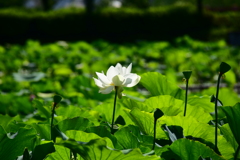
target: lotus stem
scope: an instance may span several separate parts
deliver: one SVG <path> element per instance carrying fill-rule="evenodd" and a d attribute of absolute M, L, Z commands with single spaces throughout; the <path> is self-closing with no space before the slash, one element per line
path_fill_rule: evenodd
<path fill-rule="evenodd" d="M 118 88 L 119 87 L 115 86 L 115 92 L 114 105 L 113 110 L 112 121 L 111 134 L 114 134 L 114 122 L 115 114 L 116 104 L 118 93 Z"/>
<path fill-rule="evenodd" d="M 238 160 L 237 159 L 240 149 L 240 145 L 238 145 L 238 147 L 236 151 L 234 156 L 234 160 Z"/>
<path fill-rule="evenodd" d="M 50 139 L 54 141 L 53 136 L 53 122 L 54 118 L 55 108 L 57 104 L 57 103 L 54 102 L 53 105 L 52 113 L 51 118 L 51 135 Z"/>
<path fill-rule="evenodd" d="M 154 134 L 153 143 L 152 150 L 156 149 L 155 148 L 155 144 L 156 134 L 156 129 L 157 119 L 154 118 Z"/>
<path fill-rule="evenodd" d="M 188 85 L 189 79 L 186 79 L 186 86 L 185 99 L 185 105 L 184 112 L 184 116 L 186 116 L 187 103 L 188 95 Z"/>
<path fill-rule="evenodd" d="M 218 150 L 217 144 L 218 140 L 217 142 L 217 136 L 218 122 L 217 123 L 218 117 L 217 105 L 218 99 L 219 90 L 220 80 L 222 75 L 223 74 L 219 73 L 217 84 L 216 96 L 215 103 L 215 152 L 219 151 Z"/>

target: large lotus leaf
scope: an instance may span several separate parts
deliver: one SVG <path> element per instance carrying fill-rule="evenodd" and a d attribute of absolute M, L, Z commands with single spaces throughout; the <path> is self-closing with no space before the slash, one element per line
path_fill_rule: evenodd
<path fill-rule="evenodd" d="M 45 117 L 46 118 L 51 118 L 51 112 L 50 108 L 44 107 L 42 103 L 41 102 L 37 100 L 33 100 L 33 106 L 36 107 L 41 114 L 40 115 Z"/>
<path fill-rule="evenodd" d="M 26 125 L 20 121 L 22 121 L 19 115 L 15 116 L 16 117 L 11 117 L 8 115 L 0 115 L 0 124 L 4 129 L 7 132 L 17 132 L 19 128 L 19 127 L 23 127 Z"/>
<path fill-rule="evenodd" d="M 123 160 L 121 159 L 128 160 L 136 159 L 139 160 L 159 160 L 160 158 L 155 155 L 151 156 L 144 156 L 138 148 L 134 149 L 126 150 L 115 150 L 109 149 L 106 145 L 107 142 L 103 139 L 94 139 L 87 143 L 78 143 L 75 141 L 70 140 L 66 141 L 60 141 L 56 144 L 62 145 L 68 148 L 77 153 L 85 160 L 97 160 L 95 159 L 102 160 Z"/>
<path fill-rule="evenodd" d="M 6 133 L 3 127 L 0 125 L 0 143 L 1 141 L 1 140 L 5 138 L 6 134 Z"/>
<path fill-rule="evenodd" d="M 228 106 L 226 107 L 222 107 L 223 110 L 227 117 L 228 122 L 232 132 L 239 146 L 240 144 L 240 126 L 239 128 L 240 124 L 240 103 L 235 104 L 233 107 Z"/>
<path fill-rule="evenodd" d="M 154 149 L 155 154 L 161 157 L 162 153 L 164 153 L 164 152 L 168 151 L 170 146 L 169 145 L 159 146 L 156 145 Z"/>
<path fill-rule="evenodd" d="M 226 139 L 231 145 L 234 149 L 236 152 L 238 145 L 230 128 L 229 124 L 224 124 L 224 125 L 220 127 L 220 129 L 223 135 Z"/>
<path fill-rule="evenodd" d="M 101 137 L 96 134 L 92 133 L 88 133 L 81 131 L 72 130 L 68 130 L 67 132 L 66 130 L 66 136 L 68 136 L 68 138 L 73 139 L 77 141 L 85 142 L 89 142 L 91 140 L 101 138 Z M 105 139 L 107 143 L 108 147 L 114 148 L 114 147 L 111 140 L 109 138 L 105 137 L 102 139 Z"/>
<path fill-rule="evenodd" d="M 68 130 L 79 130 L 83 131 L 87 128 L 89 124 L 89 120 L 85 118 L 79 117 L 74 117 L 76 118 L 66 119 L 64 120 L 59 122 L 58 125 L 59 129 L 63 132 L 67 131 Z"/>
<path fill-rule="evenodd" d="M 113 103 L 104 103 L 100 105 L 95 108 L 94 107 L 94 111 L 96 111 L 102 116 L 104 120 L 110 123 L 112 122 L 113 107 Z M 129 117 L 128 117 L 124 111 L 124 107 L 119 103 L 117 103 L 115 113 L 115 122 L 119 115 L 121 115 L 123 117 L 126 124 L 126 125 L 130 124 L 134 124 L 133 123 Z"/>
<path fill-rule="evenodd" d="M 67 148 L 63 146 L 58 145 L 54 145 L 55 150 L 56 151 L 52 153 L 47 156 L 46 160 L 71 160 L 70 157 L 70 149 Z"/>
<path fill-rule="evenodd" d="M 141 145 L 140 144 L 137 137 L 134 135 L 133 134 L 129 128 L 128 127 L 124 127 L 122 128 L 115 133 L 114 135 L 117 139 L 121 146 L 125 149 L 137 148 Z"/>
<path fill-rule="evenodd" d="M 149 107 L 147 108 L 152 108 L 151 111 L 152 111 L 156 108 L 158 108 L 162 110 L 164 114 L 165 115 L 172 116 L 179 115 L 183 115 L 184 109 L 184 101 L 180 100 L 168 95 L 162 95 L 158 96 L 152 97 L 143 102 Z M 205 112 L 202 108 L 194 106 L 188 104 L 187 107 L 187 112 L 186 116 L 188 117 L 191 116 L 198 120 L 199 121 L 204 123 L 208 123 L 212 118 L 209 113 Z"/>
<path fill-rule="evenodd" d="M 230 88 L 222 88 L 219 90 L 219 94 L 218 98 L 223 104 L 223 106 L 232 106 L 236 104 L 236 103 L 240 101 L 240 99 L 237 93 L 232 91 L 234 90 Z M 216 93 L 216 87 L 212 87 L 208 89 L 202 91 L 202 95 L 212 95 Z"/>
<path fill-rule="evenodd" d="M 224 158 L 218 155 L 211 149 L 205 145 L 197 141 L 193 141 L 188 139 L 180 139 L 176 141 L 170 146 L 170 149 L 181 158 L 181 160 L 198 160 L 200 157 L 205 158 L 209 157 L 215 160 L 224 160 Z"/>
<path fill-rule="evenodd" d="M 233 158 L 234 153 L 235 153 L 234 149 L 229 142 L 227 142 L 226 138 L 225 138 L 221 135 L 222 136 L 218 136 L 218 148 L 221 154 L 225 159 L 229 159 Z"/>
<path fill-rule="evenodd" d="M 22 155 L 23 152 L 26 147 L 30 149 L 31 150 L 33 149 L 34 141 L 35 143 L 36 132 L 34 129 L 20 128 L 19 131 L 14 134 L 8 135 L 3 133 L 4 129 L 0 126 L 0 133 L 1 138 L 0 143 L 0 157 L 3 158 L 4 156 L 4 160 L 12 160 L 16 158 L 18 156 Z"/>
<path fill-rule="evenodd" d="M 57 125 L 54 125 L 52 129 L 52 138 L 51 135 L 51 126 L 48 124 L 32 124 L 33 128 L 35 129 L 42 139 L 49 140 L 54 140 L 55 142 L 56 137 L 62 137 L 63 139 L 67 139 L 66 135 L 62 132 L 59 129 Z"/>
<path fill-rule="evenodd" d="M 119 143 L 117 141 L 116 137 L 112 135 L 108 129 L 110 129 L 109 127 L 105 126 L 92 126 L 94 127 L 90 127 L 85 130 L 85 132 L 90 133 L 94 133 L 103 138 L 103 137 L 107 137 L 111 140 L 113 144 L 115 149 L 123 149 L 121 145 L 119 145 Z"/>
<path fill-rule="evenodd" d="M 152 107 L 147 106 L 145 103 L 131 99 L 127 98 L 124 98 L 121 102 L 121 103 L 124 107 L 129 109 L 131 110 L 133 108 L 137 108 L 141 110 L 142 111 L 151 112 L 153 111 Z"/>
<path fill-rule="evenodd" d="M 123 149 L 127 149 L 140 148 L 140 150 L 144 153 L 150 152 L 152 148 L 153 142 L 153 138 L 152 136 L 142 135 L 138 127 L 133 125 L 129 125 L 129 126 L 124 127 L 117 131 L 114 135 L 117 139 L 119 144 L 121 145 Z"/>
<path fill-rule="evenodd" d="M 147 136 L 142 134 L 139 128 L 140 127 L 138 127 L 134 125 L 129 125 L 123 128 L 126 128 L 125 131 L 129 131 L 130 132 L 135 136 L 137 137 L 139 142 L 142 143 L 147 144 L 151 144 L 152 146 L 153 141 L 153 137 L 151 136 Z"/>
<path fill-rule="evenodd" d="M 209 113 L 214 112 L 214 103 L 211 103 L 210 100 L 211 99 L 210 96 L 189 96 L 188 99 L 188 104 L 189 104 L 198 108 L 200 107 L 204 109 L 205 111 L 205 112 Z"/>
<path fill-rule="evenodd" d="M 62 116 L 68 118 L 69 118 L 80 117 L 78 116 L 85 117 L 81 115 L 85 113 L 85 111 L 84 111 L 79 107 L 77 107 L 69 105 L 68 107 L 60 107 L 55 110 L 55 111 L 58 116 Z"/>
<path fill-rule="evenodd" d="M 222 155 L 226 155 L 224 156 L 228 159 L 234 158 L 233 157 L 234 154 L 237 149 L 238 145 L 229 126 L 229 124 L 224 124 L 224 125 L 220 127 L 220 129 L 224 137 L 230 145 L 228 149 L 225 154 Z M 225 150 L 221 151 L 224 152 L 224 151 Z M 220 145 L 222 144 L 217 144 Z M 240 155 L 239 156 L 240 158 Z"/>
<path fill-rule="evenodd" d="M 153 113 L 152 113 L 141 111 L 137 108 L 133 108 L 128 114 L 129 116 L 135 124 L 136 125 L 137 125 L 143 134 L 153 136 L 154 132 L 154 120 Z M 156 130 L 156 138 L 159 139 L 168 139 L 165 132 L 159 127 L 157 127 Z M 158 125 L 158 122 L 157 123 Z"/>
<path fill-rule="evenodd" d="M 180 89 L 177 85 L 170 82 L 169 82 L 165 76 L 159 73 L 155 72 L 149 72 L 141 75 L 141 81 L 140 81 L 143 86 L 154 96 L 163 95 L 170 95 L 178 99 L 184 99 L 184 90 Z"/>
<path fill-rule="evenodd" d="M 215 143 L 215 139 L 214 138 L 215 132 L 214 127 L 210 126 L 210 125 L 199 122 L 195 119 L 193 117 L 173 116 L 164 116 L 160 118 L 160 125 L 166 124 L 169 126 L 173 125 L 180 126 L 183 128 L 183 132 L 184 136 L 190 136 L 203 139 L 206 141 L 210 142 L 213 144 Z M 218 148 L 221 154 L 225 157 L 229 157 L 233 150 L 232 149 L 230 145 L 222 135 L 218 135 Z"/>
<path fill-rule="evenodd" d="M 51 134 L 50 129 L 51 131 L 51 126 L 48 124 L 32 124 L 32 127 L 35 129 L 42 139 L 49 140 L 51 140 Z"/>
<path fill-rule="evenodd" d="M 69 105 L 66 107 L 60 107 L 55 109 L 56 113 L 58 116 L 62 116 L 64 118 L 62 119 L 70 118 L 81 117 L 86 118 L 90 121 L 94 123 L 95 125 L 99 125 L 97 112 L 92 110 L 90 110 L 90 111 L 84 108 L 77 107 L 75 106 Z"/>

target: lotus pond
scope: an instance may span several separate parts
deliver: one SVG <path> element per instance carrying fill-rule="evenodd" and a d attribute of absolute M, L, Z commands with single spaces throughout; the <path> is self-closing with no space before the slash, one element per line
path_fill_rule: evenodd
<path fill-rule="evenodd" d="M 239 65 L 240 61 L 240 51 L 239 47 L 228 46 L 225 41 L 207 42 L 200 42 L 187 37 L 181 37 L 172 42 L 153 42 L 139 41 L 133 44 L 115 44 L 100 40 L 89 43 L 82 41 L 69 43 L 64 41 L 48 44 L 42 44 L 37 41 L 30 40 L 24 45 L 10 45 L 0 46 L 0 133 L 0 159 L 9 160 L 57 160 L 61 159 L 66 160 L 128 160 L 132 159 L 161 160 L 202 160 L 206 159 L 219 160 L 235 160 L 240 159 L 240 103 L 240 99 L 234 88 L 240 79 Z M 194 85 L 200 86 L 204 84 L 209 84 L 210 88 L 194 92 L 188 88 Z"/>

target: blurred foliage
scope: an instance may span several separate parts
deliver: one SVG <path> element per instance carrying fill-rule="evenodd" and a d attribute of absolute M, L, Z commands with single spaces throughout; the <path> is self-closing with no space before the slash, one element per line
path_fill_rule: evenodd
<path fill-rule="evenodd" d="M 96 72 L 106 71 L 109 66 L 119 63 L 126 65 L 133 63 L 133 71 L 139 74 L 156 71 L 161 73 L 167 76 L 169 81 L 176 84 L 180 84 L 183 77 L 182 71 L 187 70 L 192 70 L 193 72 L 190 80 L 190 84 L 200 84 L 208 82 L 215 83 L 219 65 L 219 62 L 224 61 L 231 65 L 232 68 L 222 81 L 232 88 L 234 84 L 240 80 L 240 73 L 238 69 L 238 65 L 240 61 L 239 47 L 234 47 L 228 46 L 224 40 L 213 42 L 206 42 L 196 41 L 186 36 L 177 39 L 172 43 L 164 41 L 139 41 L 136 43 L 118 44 L 100 40 L 89 43 L 83 41 L 79 41 L 70 43 L 63 41 L 59 41 L 55 43 L 43 44 L 37 41 L 30 40 L 24 45 L 12 45 L 0 46 L 0 59 L 2 60 L 0 64 L 0 92 L 8 94 L 13 92 L 15 97 L 22 96 L 27 98 L 15 102 L 23 104 L 21 101 L 29 101 L 35 97 L 42 97 L 47 101 L 51 98 L 53 93 L 61 95 L 66 98 L 60 103 L 69 104 L 69 100 L 74 104 L 81 106 L 87 105 L 91 107 L 98 102 L 91 99 L 102 101 L 109 98 L 109 95 L 98 94 L 98 88 L 93 84 L 92 77 L 94 77 Z M 14 114 L 14 110 L 3 107 L 1 111 Z M 5 97 L 2 105 L 12 102 L 10 98 Z M 140 95 L 136 94 L 137 97 L 141 99 Z M 131 90 L 126 89 L 126 93 Z"/>
<path fill-rule="evenodd" d="M 133 7 L 140 8 L 144 9 L 149 7 L 150 5 L 149 0 L 123 0 L 122 3 L 122 7 Z"/>
<path fill-rule="evenodd" d="M 238 22 L 240 16 L 239 12 L 234 12 L 218 13 L 207 11 L 201 16 L 197 14 L 196 7 L 191 5 L 174 5 L 176 6 L 158 7 L 151 7 L 147 9 L 127 8 L 106 8 L 97 10 L 92 14 L 90 18 L 86 15 L 84 9 L 80 9 L 72 8 L 45 12 L 41 11 L 18 9 L 0 9 L 0 15 L 1 27 L 0 34 L 1 38 L 0 43 L 23 43 L 28 39 L 38 39 L 42 42 L 52 42 L 60 39 L 73 41 L 76 40 L 90 40 L 103 39 L 111 41 L 120 42 L 132 41 L 141 39 L 152 40 L 172 40 L 177 37 L 187 34 L 196 39 L 205 40 L 215 40 L 221 38 L 226 38 L 230 32 L 239 31 L 240 25 Z"/>

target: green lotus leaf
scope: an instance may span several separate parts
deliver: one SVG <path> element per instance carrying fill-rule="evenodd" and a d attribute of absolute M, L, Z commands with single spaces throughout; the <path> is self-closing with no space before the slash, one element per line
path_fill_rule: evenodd
<path fill-rule="evenodd" d="M 224 137 L 230 145 L 229 146 L 227 150 L 226 152 L 225 150 L 225 153 L 222 153 L 227 159 L 229 159 L 233 158 L 233 156 L 237 149 L 238 145 L 230 128 L 229 124 L 225 124 L 222 126 L 218 128 L 221 130 L 221 131 Z M 222 144 L 218 144 L 218 146 L 220 145 Z M 224 147 L 225 146 L 221 147 L 224 148 Z M 224 150 L 222 151 L 223 152 L 224 152 Z M 239 157 L 240 159 L 240 154 Z"/>
<path fill-rule="evenodd" d="M 66 130 L 66 135 L 69 139 L 73 139 L 77 141 L 84 142 L 89 142 L 91 140 L 101 138 L 101 137 L 94 133 L 88 133 L 81 131 L 72 130 L 68 130 L 67 132 Z M 107 143 L 108 147 L 114 148 L 114 147 L 111 140 L 109 138 L 105 137 L 102 139 L 105 139 Z"/>
<path fill-rule="evenodd" d="M 137 148 L 141 145 L 140 144 L 138 140 L 138 136 L 137 138 L 131 131 L 129 127 L 124 127 L 122 128 L 116 132 L 115 133 L 114 135 L 117 139 L 119 143 L 123 148 L 124 149 L 128 149 Z"/>
<path fill-rule="evenodd" d="M 183 129 L 183 133 L 185 137 L 188 136 L 192 136 L 192 137 L 204 139 L 205 141 L 210 142 L 213 144 L 215 143 L 215 139 L 214 138 L 215 132 L 214 127 L 210 126 L 210 125 L 199 122 L 194 118 L 190 116 L 189 117 L 177 116 L 164 116 L 159 119 L 160 123 L 160 126 L 164 124 L 166 124 L 169 126 L 173 125 L 177 126 L 181 126 Z M 220 152 L 225 158 L 229 158 L 233 152 L 233 150 L 231 146 L 222 135 L 218 135 L 218 148 Z M 218 132 L 219 134 L 219 129 Z"/>
<path fill-rule="evenodd" d="M 64 132 L 68 130 L 79 130 L 84 131 L 90 124 L 89 120 L 85 118 L 80 117 L 77 117 L 73 118 L 65 119 L 62 121 L 58 122 L 58 124 L 57 124 L 59 128 L 59 131 L 60 129 L 63 133 Z"/>
<path fill-rule="evenodd" d="M 222 108 L 227 117 L 228 122 L 235 139 L 237 142 L 239 146 L 240 144 L 240 127 L 239 129 L 240 123 L 240 103 L 238 103 L 233 106 L 234 107 L 229 106 L 223 107 Z"/>
<path fill-rule="evenodd" d="M 152 113 L 141 111 L 137 108 L 133 108 L 128 114 L 129 116 L 135 124 L 136 125 L 138 126 L 140 130 L 143 134 L 153 136 L 154 132 L 154 120 L 153 113 Z M 165 132 L 159 127 L 157 127 L 156 130 L 156 138 L 159 139 L 168 139 Z M 157 126 L 159 122 L 160 121 L 157 121 Z"/>
<path fill-rule="evenodd" d="M 11 134 L 6 135 L 8 134 L 4 133 L 4 130 L 1 125 L 0 128 L 0 139 L 0 157 L 4 157 L 4 160 L 12 160 L 16 158 L 18 156 L 22 155 L 24 150 L 26 147 L 30 149 L 31 150 L 33 149 L 33 145 L 37 134 L 35 130 L 31 128 L 30 129 L 24 128 L 20 128 L 16 133 L 9 135 Z"/>
<path fill-rule="evenodd" d="M 236 104 L 236 103 L 240 101 L 240 99 L 237 93 L 232 90 L 234 89 L 224 87 L 220 89 L 218 98 L 223 104 L 223 106 L 232 106 Z M 202 93 L 202 94 L 206 95 L 210 95 L 215 94 L 216 90 L 216 87 L 211 87 L 211 88 L 203 90 Z"/>
<path fill-rule="evenodd" d="M 33 100 L 33 106 L 36 107 L 41 114 L 41 116 L 44 116 L 46 118 L 51 118 L 51 112 L 50 108 L 44 107 L 42 103 L 41 102 L 37 100 Z"/>
<path fill-rule="evenodd" d="M 205 112 L 209 113 L 214 112 L 214 103 L 211 103 L 210 100 L 210 96 L 206 96 L 207 95 L 203 96 L 189 96 L 188 99 L 188 104 L 189 104 L 198 108 L 200 107 L 204 109 Z"/>
<path fill-rule="evenodd" d="M 127 149 L 140 148 L 140 150 L 144 153 L 150 152 L 152 149 L 153 142 L 153 138 L 152 136 L 142 135 L 138 127 L 133 125 L 129 125 L 127 126 L 122 128 L 116 132 L 115 132 L 114 136 L 117 138 L 118 142 L 122 147 L 122 149 Z"/>
<path fill-rule="evenodd" d="M 94 107 L 94 111 L 97 111 L 103 118 L 103 120 L 109 122 L 109 123 L 112 122 L 113 107 L 113 103 L 104 103 L 100 105 L 98 105 L 95 109 Z M 115 113 L 115 122 L 120 114 L 123 117 L 126 124 L 126 125 L 133 124 L 133 123 L 129 117 L 127 116 L 124 110 L 126 108 L 122 107 L 121 103 L 117 103 Z"/>
<path fill-rule="evenodd" d="M 229 124 L 224 124 L 224 125 L 220 127 L 220 129 L 223 135 L 226 139 L 231 145 L 234 149 L 236 152 L 238 145 L 230 128 Z"/>
<path fill-rule="evenodd" d="M 103 139 L 94 139 L 87 143 L 77 143 L 76 141 L 70 140 L 65 141 L 59 140 L 58 141 L 57 145 L 62 145 L 68 148 L 77 153 L 85 160 L 96 160 L 96 156 L 98 160 L 122 160 L 120 159 L 129 160 L 135 159 L 140 160 L 160 160 L 160 158 L 155 155 L 149 156 L 144 156 L 138 148 L 134 149 L 122 150 L 115 150 L 109 149 L 106 145 L 107 142 Z"/>
<path fill-rule="evenodd" d="M 122 106 L 131 110 L 133 108 L 137 108 L 141 110 L 142 111 L 151 112 L 153 111 L 152 107 L 147 106 L 145 103 L 131 99 L 127 98 L 124 98 L 121 102 Z"/>
<path fill-rule="evenodd" d="M 116 137 L 111 134 L 109 130 L 110 130 L 110 128 L 106 126 L 91 126 L 93 127 L 86 128 L 85 132 L 90 133 L 94 133 L 103 138 L 103 137 L 107 137 L 111 140 L 113 144 L 115 149 L 123 149 L 122 147 L 117 141 Z"/>
<path fill-rule="evenodd" d="M 62 116 L 66 118 L 72 118 L 81 116 L 81 115 L 84 111 L 79 107 L 77 107 L 69 105 L 68 107 L 62 107 L 56 108 L 56 109 L 55 111 L 58 116 Z"/>
<path fill-rule="evenodd" d="M 32 124 L 32 126 L 37 132 L 41 138 L 47 140 L 51 140 L 51 134 L 50 130 L 51 128 L 50 124 Z"/>
<path fill-rule="evenodd" d="M 42 139 L 49 140 L 51 140 L 51 128 L 50 124 L 32 124 L 33 128 L 35 129 Z M 52 129 L 52 137 L 53 135 L 52 139 L 55 140 L 57 136 L 58 137 L 62 137 L 63 139 L 67 139 L 68 137 L 59 129 L 57 125 L 54 125 Z"/>
<path fill-rule="evenodd" d="M 47 158 L 44 160 L 61 160 L 59 159 L 64 160 L 70 160 L 70 149 L 67 148 L 63 146 L 58 145 L 54 145 L 55 151 L 55 152 L 48 154 Z"/>
<path fill-rule="evenodd" d="M 0 124 L 4 129 L 7 132 L 16 132 L 18 131 L 20 127 L 24 127 L 26 125 L 24 124 L 23 124 L 20 116 L 18 115 L 14 117 L 10 117 L 9 115 L 0 115 Z"/>
<path fill-rule="evenodd" d="M 153 108 L 150 110 L 155 110 L 153 109 L 157 108 L 161 109 L 164 114 L 165 115 L 172 116 L 179 115 L 183 115 L 184 110 L 184 106 L 185 102 L 183 100 L 175 99 L 174 97 L 167 95 L 160 95 L 162 96 L 158 96 L 152 97 L 148 99 L 144 102 L 148 107 L 146 108 Z M 203 108 L 190 105 L 189 103 L 188 105 L 186 117 L 190 116 L 195 118 L 199 121 L 204 123 L 208 123 L 212 118 L 209 113 L 205 112 Z"/>
<path fill-rule="evenodd" d="M 159 73 L 155 72 L 149 72 L 141 75 L 141 81 L 140 81 L 143 86 L 153 95 L 151 96 L 166 95 L 170 95 L 178 99 L 180 99 L 184 100 L 184 90 L 180 89 L 177 85 L 170 82 L 169 82 L 165 76 Z"/>
<path fill-rule="evenodd" d="M 180 139 L 176 141 L 170 146 L 170 149 L 181 158 L 181 160 L 198 160 L 200 157 L 205 158 L 209 157 L 215 160 L 224 160 L 224 158 L 218 155 L 211 149 L 205 145 L 197 141 L 193 141 L 188 139 Z"/>

